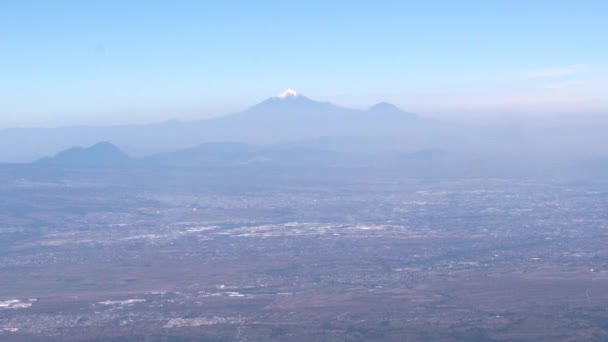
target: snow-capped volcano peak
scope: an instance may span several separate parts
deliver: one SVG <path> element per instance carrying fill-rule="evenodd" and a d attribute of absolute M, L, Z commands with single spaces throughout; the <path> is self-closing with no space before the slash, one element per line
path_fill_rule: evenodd
<path fill-rule="evenodd" d="M 285 99 L 283 98 L 292 97 L 300 96 L 299 93 L 294 90 L 290 88 L 288 89 L 282 93 L 278 95 L 278 98 Z"/>

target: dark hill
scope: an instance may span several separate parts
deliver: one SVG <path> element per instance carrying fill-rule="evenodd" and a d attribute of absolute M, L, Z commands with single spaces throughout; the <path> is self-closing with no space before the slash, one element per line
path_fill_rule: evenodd
<path fill-rule="evenodd" d="M 133 159 L 117 147 L 108 142 L 101 142 L 87 148 L 79 147 L 73 147 L 62 151 L 58 153 L 53 157 L 47 157 L 38 161 L 39 163 L 59 165 L 80 166 L 113 166 L 129 164 Z"/>

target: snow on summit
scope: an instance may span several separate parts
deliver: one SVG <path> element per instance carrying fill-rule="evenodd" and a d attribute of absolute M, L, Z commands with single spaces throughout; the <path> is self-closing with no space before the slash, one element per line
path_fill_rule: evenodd
<path fill-rule="evenodd" d="M 282 93 L 278 95 L 278 98 L 282 98 L 293 97 L 299 96 L 299 94 L 294 90 L 290 88 L 288 89 Z"/>

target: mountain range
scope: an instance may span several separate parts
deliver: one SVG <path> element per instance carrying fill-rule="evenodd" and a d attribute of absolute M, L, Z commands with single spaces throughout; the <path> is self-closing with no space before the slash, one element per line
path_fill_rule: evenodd
<path fill-rule="evenodd" d="M 161 167 L 165 166 L 174 167 L 262 166 L 266 165 L 297 166 L 317 165 L 330 166 L 337 163 L 351 161 L 354 157 L 342 153 L 300 146 L 279 144 L 269 145 L 257 145 L 234 142 L 218 142 L 204 143 L 193 147 L 141 157 L 131 157 L 119 148 L 108 142 L 100 142 L 88 147 L 72 147 L 59 152 L 53 156 L 40 158 L 36 163 L 40 165 L 78 168 L 83 167 L 105 168 L 124 167 Z"/>
<path fill-rule="evenodd" d="M 95 127 L 87 126 L 52 128 L 25 128 L 0 130 L 0 144 L 13 148 L 0 150 L 0 161 L 24 161 L 33 160 L 72 146 L 90 145 L 100 141 L 111 141 L 134 155 L 141 155 L 166 152 L 198 145 L 205 142 L 235 141 L 244 143 L 269 144 L 299 140 L 308 140 L 323 137 L 406 136 L 429 122 L 411 113 L 407 113 L 388 103 L 379 103 L 366 110 L 344 108 L 328 102 L 315 101 L 290 89 L 284 93 L 268 99 L 243 111 L 223 116 L 186 122 L 172 121 L 141 125 Z"/>
<path fill-rule="evenodd" d="M 72 166 L 78 167 L 85 166 L 91 166 L 98 167 L 102 166 L 109 167 L 132 164 L 134 160 L 128 155 L 117 147 L 108 142 L 101 142 L 88 147 L 72 147 L 65 150 L 61 151 L 52 157 L 44 157 L 37 161 L 41 164 L 51 165 Z"/>
<path fill-rule="evenodd" d="M 582 158 L 606 158 L 608 154 L 608 145 L 605 138 L 608 125 L 600 124 L 575 124 L 551 122 L 540 124 L 497 124 L 489 125 L 458 122 L 443 122 L 424 118 L 404 111 L 389 103 L 383 102 L 364 110 L 346 108 L 327 102 L 315 101 L 290 89 L 278 96 L 269 98 L 243 111 L 222 116 L 191 121 L 170 121 L 151 124 L 101 127 L 87 126 L 51 128 L 25 128 L 0 130 L 0 144 L 11 148 L 0 149 L 0 162 L 30 162 L 75 146 L 90 146 L 102 141 L 110 141 L 131 156 L 140 157 L 170 153 L 206 144 L 232 142 L 252 145 L 275 146 L 356 154 L 410 153 L 422 150 L 443 150 L 453 152 L 537 161 L 543 160 L 578 160 Z M 256 160 L 261 160 L 259 156 L 249 156 Z"/>

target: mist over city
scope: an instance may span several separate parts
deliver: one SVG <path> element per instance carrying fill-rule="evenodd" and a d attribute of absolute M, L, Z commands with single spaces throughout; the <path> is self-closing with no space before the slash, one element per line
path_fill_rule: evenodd
<path fill-rule="evenodd" d="M 608 45 L 604 45 L 608 4 L 602 1 L 430 1 L 324 2 L 62 1 L 6 1 L 0 7 L 0 341 L 608 341 L 608 108 Z"/>

